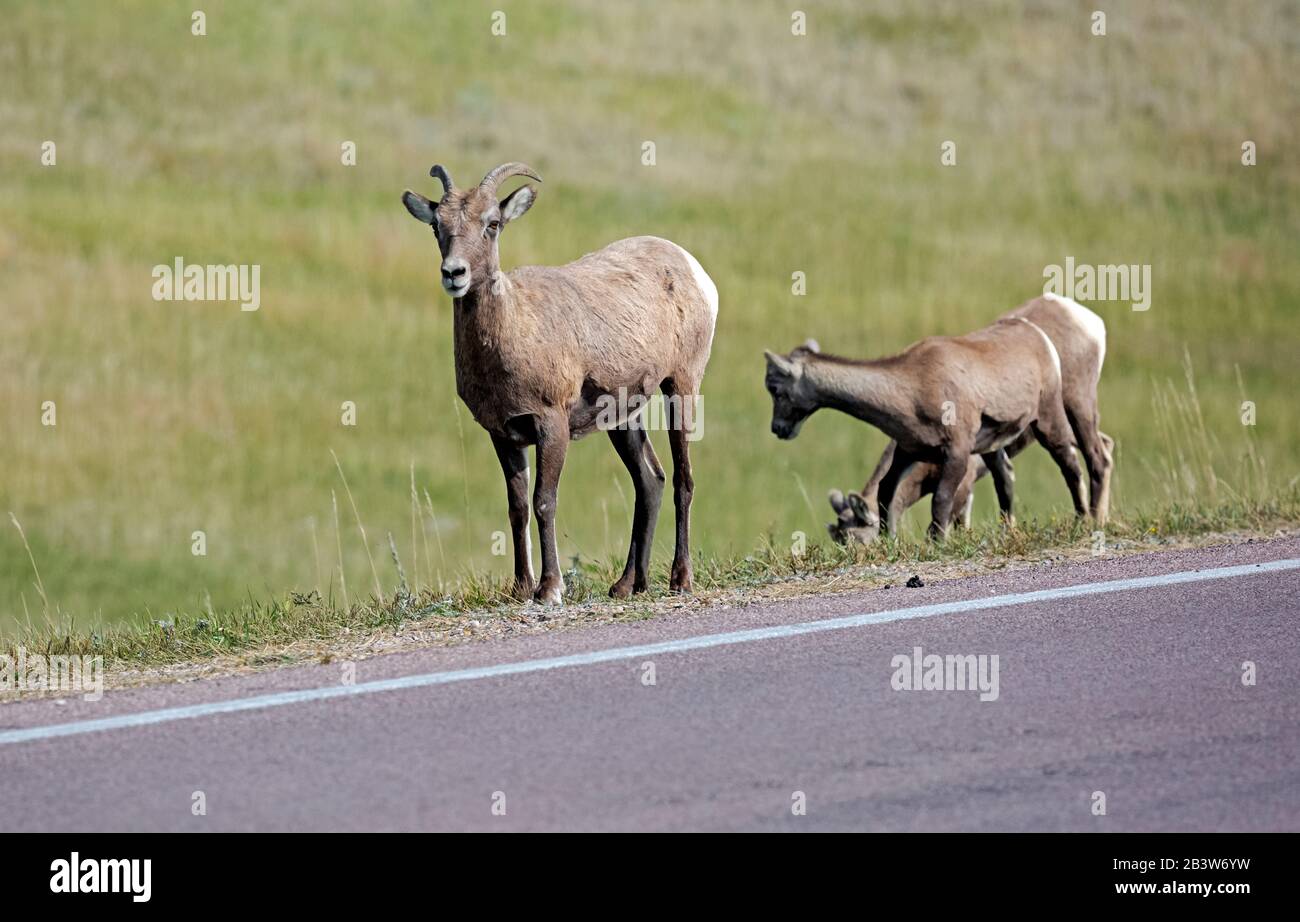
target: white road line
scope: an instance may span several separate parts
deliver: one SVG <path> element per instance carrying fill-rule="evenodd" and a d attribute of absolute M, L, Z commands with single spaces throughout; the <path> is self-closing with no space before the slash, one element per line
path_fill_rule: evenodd
<path fill-rule="evenodd" d="M 767 640 L 785 638 L 903 620 L 969 612 L 1094 595 L 1245 576 L 1300 568 L 1300 559 L 1285 559 L 1271 562 L 1101 582 L 927 605 L 807 622 L 693 637 L 684 639 L 468 669 L 414 675 L 353 685 L 330 686 L 127 714 L 98 719 L 10 730 L 0 732 L 0 745 L 159 724 L 179 720 L 384 692 L 588 665 Z"/>

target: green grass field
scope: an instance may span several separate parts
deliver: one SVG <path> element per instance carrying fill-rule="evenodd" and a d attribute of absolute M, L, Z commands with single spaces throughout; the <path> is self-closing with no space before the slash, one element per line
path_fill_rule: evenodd
<path fill-rule="evenodd" d="M 967 332 L 1042 290 L 1043 267 L 1065 261 L 1152 265 L 1151 309 L 1092 301 L 1109 326 L 1109 350 L 1101 387 L 1102 427 L 1118 441 L 1115 508 L 1120 518 L 1171 503 L 1220 503 L 1294 487 L 1300 443 L 1296 392 L 1300 275 L 1300 8 L 1287 1 L 1116 4 L 1103 38 L 1090 34 L 1092 3 L 806 2 L 807 36 L 791 35 L 791 4 L 745 2 L 305 3 L 208 2 L 206 36 L 191 36 L 191 4 L 2 2 L 0 9 L 0 631 L 60 616 L 87 625 L 224 609 L 297 590 L 339 594 L 339 548 L 353 601 L 372 591 L 371 556 L 387 592 L 395 582 L 389 532 L 413 582 L 451 585 L 471 570 L 505 576 L 510 558 L 493 556 L 493 532 L 506 530 L 504 488 L 489 440 L 454 398 L 449 299 L 437 287 L 436 247 L 398 202 L 406 186 L 431 194 L 430 163 L 444 162 L 464 184 L 503 160 L 526 160 L 545 178 L 536 207 L 502 236 L 502 266 L 566 262 L 622 236 L 660 234 L 695 252 L 720 288 L 721 307 L 696 458 L 695 545 L 702 558 L 788 544 L 796 530 L 825 542 L 826 489 L 861 486 L 885 437 L 848 417 L 819 413 L 790 444 L 771 437 L 762 352 L 816 336 L 826 350 L 863 357 L 893 352 L 926 334 Z M 560 493 L 561 552 L 601 561 L 625 553 L 632 490 L 607 440 L 590 438 L 571 450 Z M 154 302 L 151 269 L 175 260 L 261 265 L 261 310 L 245 314 L 235 302 Z M 1033 448 L 1017 461 L 1019 518 L 1067 517 L 1068 495 L 1046 453 Z M 666 503 L 654 554 L 661 582 L 671 548 L 671 507 Z M 369 537 L 364 547 L 330 450 L 337 454 Z M 993 516 L 992 487 L 980 483 L 976 516 Z M 957 143 L 957 165 L 940 165 L 940 144 Z M 340 424 L 342 402 L 356 402 L 357 426 Z M 207 532 L 207 556 L 191 554 L 193 531 Z M 42 402 L 56 402 L 57 426 L 42 426 Z M 356 142 L 356 166 L 339 162 L 342 142 Z M 1242 426 L 1242 400 L 1256 403 L 1256 426 Z M 1258 165 L 1240 163 L 1245 140 L 1257 144 Z M 807 273 L 807 295 L 791 294 L 793 272 Z M 45 140 L 57 142 L 57 164 L 40 163 Z M 506 36 L 491 34 L 496 9 L 506 11 Z M 656 143 L 656 165 L 642 165 L 642 142 Z M 422 509 L 412 521 L 412 478 Z"/>

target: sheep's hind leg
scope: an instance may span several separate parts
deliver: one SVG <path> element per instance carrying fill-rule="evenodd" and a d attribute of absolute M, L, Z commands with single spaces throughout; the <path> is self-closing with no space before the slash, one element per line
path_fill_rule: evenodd
<path fill-rule="evenodd" d="M 610 439 L 632 478 L 635 492 L 635 506 L 630 543 L 626 566 L 621 576 L 610 588 L 609 595 L 616 598 L 625 598 L 631 594 L 647 591 L 648 575 L 653 538 L 664 488 L 665 474 L 643 429 L 630 423 L 628 428 L 609 430 Z"/>
<path fill-rule="evenodd" d="M 1096 417 L 1094 413 L 1090 418 L 1070 420 L 1072 430 L 1089 475 L 1089 511 L 1099 525 L 1105 525 L 1108 517 L 1110 477 L 1113 465 L 1113 441 L 1098 429 Z"/>
<path fill-rule="evenodd" d="M 698 394 L 693 382 L 670 379 L 663 384 L 668 411 L 669 439 L 673 462 L 674 503 L 676 516 L 676 540 L 674 557 L 670 577 L 670 591 L 688 594 L 693 591 L 693 574 L 689 543 L 689 518 L 694 486 L 688 446 L 699 422 L 695 417 Z"/>
<path fill-rule="evenodd" d="M 1034 435 L 1055 461 L 1068 486 L 1077 517 L 1084 517 L 1088 512 L 1085 500 L 1083 474 L 1074 450 L 1075 440 L 1063 409 L 1051 408 L 1033 424 Z"/>

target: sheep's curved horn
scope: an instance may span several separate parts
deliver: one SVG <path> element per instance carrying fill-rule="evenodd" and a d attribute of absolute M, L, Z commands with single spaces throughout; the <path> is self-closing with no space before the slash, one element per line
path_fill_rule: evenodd
<path fill-rule="evenodd" d="M 447 170 L 440 164 L 436 164 L 430 168 L 430 176 L 437 179 L 442 183 L 444 190 L 444 194 L 450 193 L 454 188 L 454 184 Z"/>
<path fill-rule="evenodd" d="M 538 182 L 543 180 L 526 164 L 519 162 L 509 162 L 498 166 L 485 175 L 479 186 L 489 191 L 494 191 L 499 184 L 509 178 L 516 175 L 524 175 Z"/>

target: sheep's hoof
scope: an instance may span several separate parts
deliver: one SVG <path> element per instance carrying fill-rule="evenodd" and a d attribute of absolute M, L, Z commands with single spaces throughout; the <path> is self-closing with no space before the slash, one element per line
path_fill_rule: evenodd
<path fill-rule="evenodd" d="M 669 587 L 671 592 L 679 594 L 689 594 L 693 592 L 693 574 L 689 565 L 681 565 L 675 564 L 672 570 Z"/>
<path fill-rule="evenodd" d="M 551 580 L 543 579 L 533 597 L 535 603 L 541 605 L 562 605 L 562 597 L 565 587 L 562 579 L 558 578 Z"/>
<path fill-rule="evenodd" d="M 646 592 L 648 588 L 647 581 L 631 576 L 621 578 L 609 588 L 609 597 L 619 599 L 625 599 L 632 595 Z"/>

